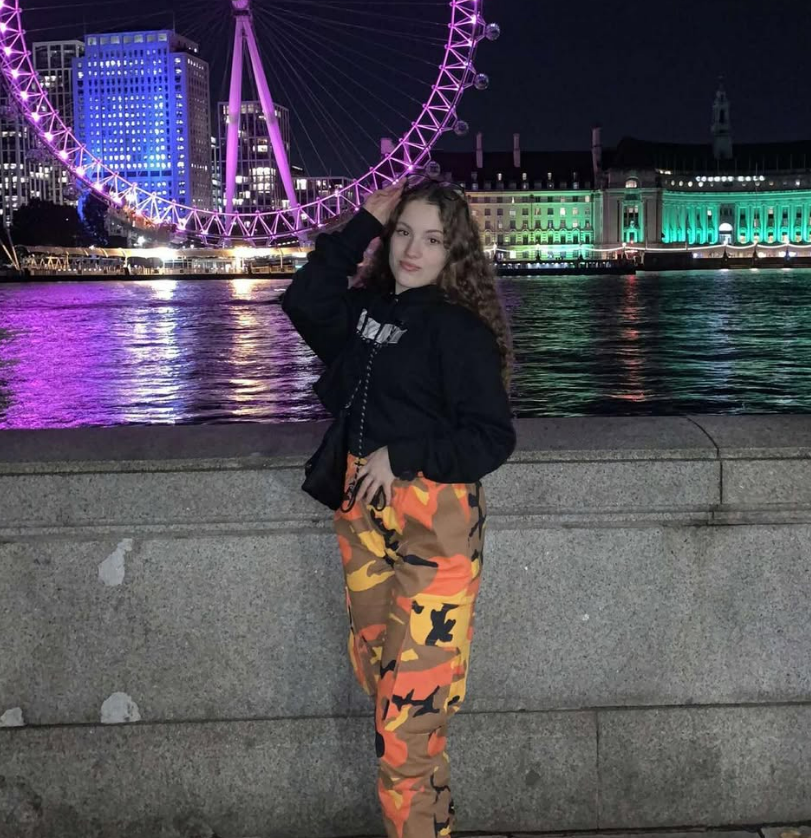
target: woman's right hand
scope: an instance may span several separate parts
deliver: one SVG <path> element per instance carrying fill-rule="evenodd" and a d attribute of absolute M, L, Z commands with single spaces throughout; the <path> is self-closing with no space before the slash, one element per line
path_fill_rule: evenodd
<path fill-rule="evenodd" d="M 402 195 L 404 182 L 393 184 L 385 188 L 370 194 L 366 199 L 364 203 L 364 209 L 374 216 L 382 225 L 386 224 Z"/>

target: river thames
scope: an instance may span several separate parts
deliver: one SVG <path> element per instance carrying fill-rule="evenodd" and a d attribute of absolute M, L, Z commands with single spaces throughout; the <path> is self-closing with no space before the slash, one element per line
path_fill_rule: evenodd
<path fill-rule="evenodd" d="M 0 285 L 0 428 L 49 428 L 143 424 L 304 421 L 326 417 L 311 390 L 321 366 L 292 329 L 277 301 L 287 282 L 272 280 L 154 280 L 146 281 L 36 282 Z M 517 360 L 512 397 L 517 417 L 811 412 L 811 270 L 733 270 L 624 276 L 553 276 L 500 280 L 500 291 L 511 321 Z"/>

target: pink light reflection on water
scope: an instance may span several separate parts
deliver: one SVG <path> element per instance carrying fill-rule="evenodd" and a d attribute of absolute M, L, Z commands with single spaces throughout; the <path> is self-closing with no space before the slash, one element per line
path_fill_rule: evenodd
<path fill-rule="evenodd" d="M 121 359 L 120 330 L 113 326 L 117 308 L 95 303 L 93 286 L 79 283 L 3 286 L 0 313 L 0 335 L 3 402 L 8 401 L 0 427 L 15 428 L 61 427 L 123 423 L 123 412 L 115 411 L 112 415 L 111 370 Z M 91 309 L 94 315 L 88 320 L 86 312 Z"/>
<path fill-rule="evenodd" d="M 319 373 L 318 364 L 290 328 L 278 305 L 267 305 L 282 291 L 281 283 L 266 281 L 209 281 L 156 279 L 148 281 L 60 283 L 32 283 L 0 286 L 0 428 L 29 428 L 198 422 L 311 419 L 324 416 L 313 405 L 311 385 Z"/>

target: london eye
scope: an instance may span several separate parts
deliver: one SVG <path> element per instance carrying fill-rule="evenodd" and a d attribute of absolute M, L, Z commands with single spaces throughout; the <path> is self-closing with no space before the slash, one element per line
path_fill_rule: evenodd
<path fill-rule="evenodd" d="M 358 209 L 366 195 L 412 172 L 431 166 L 431 150 L 445 133 L 463 135 L 469 130 L 460 106 L 466 90 L 487 88 L 488 79 L 474 64 L 480 41 L 498 38 L 498 26 L 483 19 L 483 0 L 217 0 L 177 0 L 171 14 L 180 31 L 201 43 L 201 54 L 210 58 L 214 83 L 220 78 L 225 123 L 222 162 L 222 202 L 202 207 L 150 189 L 122 172 L 121 164 L 99 153 L 73 129 L 71 115 L 58 113 L 32 61 L 32 44 L 64 22 L 24 28 L 30 12 L 41 24 L 46 8 L 23 0 L 0 0 L 0 69 L 17 106 L 41 143 L 83 188 L 106 200 L 115 211 L 173 231 L 175 235 L 216 243 L 226 240 L 268 245 L 308 237 Z M 271 205 L 247 206 L 239 198 L 240 115 L 248 99 L 255 100 L 267 132 L 266 154 L 278 178 L 277 194 Z M 326 194 L 308 195 L 296 189 L 296 176 L 301 172 L 340 173 Z M 125 29 L 134 13 L 131 4 L 119 5 L 113 0 L 107 9 L 121 13 L 105 21 L 91 20 L 85 26 Z M 289 113 L 291 141 L 286 143 L 277 118 L 280 106 Z"/>

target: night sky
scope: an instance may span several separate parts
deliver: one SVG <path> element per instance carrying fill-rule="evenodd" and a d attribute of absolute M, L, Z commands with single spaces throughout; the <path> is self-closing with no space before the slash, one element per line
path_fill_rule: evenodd
<path fill-rule="evenodd" d="M 623 136 L 674 142 L 708 142 L 712 100 L 721 73 L 730 99 L 734 139 L 745 142 L 811 138 L 811 113 L 806 85 L 811 71 L 808 33 L 811 29 L 811 5 L 800 0 L 660 0 L 656 3 L 639 0 L 507 0 L 488 3 L 488 16 L 502 23 L 503 36 L 495 45 L 484 45 L 478 62 L 494 81 L 484 98 L 470 97 L 468 115 L 486 131 L 485 146 L 510 147 L 512 130 L 520 131 L 526 148 L 551 149 L 590 148 L 590 126 L 596 122 L 602 124 L 604 144 L 614 144 Z"/>
<path fill-rule="evenodd" d="M 591 124 L 602 123 L 604 145 L 611 145 L 624 136 L 667 141 L 708 142 L 712 99 L 721 73 L 730 98 L 734 139 L 741 142 L 774 141 L 811 138 L 811 116 L 805 84 L 811 77 L 811 51 L 806 44 L 811 25 L 811 5 L 803 0 L 685 0 L 653 3 L 640 0 L 489 0 L 485 5 L 485 17 L 502 25 L 502 39 L 481 45 L 477 66 L 492 78 L 487 92 L 470 91 L 463 102 L 461 116 L 472 125 L 469 138 L 443 140 L 442 149 L 472 148 L 474 131 L 483 130 L 486 149 L 511 148 L 513 131 L 521 133 L 524 149 L 572 149 L 589 147 Z M 183 32 L 185 21 L 199 20 L 223 0 L 119 0 L 77 3 L 70 0 L 26 0 L 26 9 L 48 5 L 48 10 L 27 12 L 24 24 L 42 39 L 81 34 L 82 15 L 91 30 L 120 11 L 133 29 L 172 25 L 168 8 L 176 7 L 178 30 Z M 214 96 L 222 90 L 228 38 L 222 28 L 203 33 L 217 40 L 202 44 L 212 65 Z M 394 100 L 399 96 L 398 80 L 381 73 L 369 85 Z M 411 45 L 416 58 L 436 59 L 437 47 Z M 425 5 L 427 14 L 444 15 L 437 5 L 414 3 L 409 14 L 416 18 L 418 6 Z M 379 34 L 369 54 L 386 48 L 386 35 Z M 324 0 L 328 3 L 361 5 L 357 0 Z M 134 5 L 142 16 L 140 28 L 133 19 Z M 319 14 L 317 3 L 309 0 L 309 14 Z M 403 110 L 413 113 L 413 106 L 403 96 Z M 386 2 L 369 0 L 369 6 L 386 7 Z M 280 0 L 254 0 L 269 6 Z M 380 129 L 370 124 L 370 132 L 380 135 Z M 402 8 L 404 0 L 388 0 Z"/>

